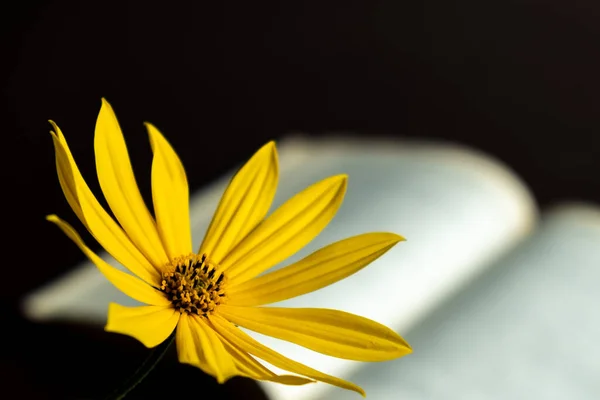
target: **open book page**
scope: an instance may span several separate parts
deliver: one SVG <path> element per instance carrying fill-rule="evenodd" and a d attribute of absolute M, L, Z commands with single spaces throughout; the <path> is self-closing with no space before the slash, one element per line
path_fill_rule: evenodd
<path fill-rule="evenodd" d="M 600 391 L 600 348 L 597 343 L 600 332 L 600 289 L 600 209 L 577 205 L 570 205 L 555 209 L 544 216 L 540 229 L 520 246 L 491 267 L 487 272 L 409 331 L 407 337 L 415 352 L 401 360 L 379 364 L 370 364 L 356 371 L 350 378 L 365 388 L 369 399 L 378 400 L 398 399 L 425 400 L 435 399 L 462 400 L 598 399 Z M 349 398 L 340 390 L 330 389 L 319 398 L 334 400 Z"/>
<path fill-rule="evenodd" d="M 315 140 L 298 137 L 282 142 L 279 147 L 281 168 L 280 183 L 273 208 L 312 183 L 333 174 L 346 173 L 350 177 L 345 201 L 333 222 L 308 246 L 285 263 L 290 263 L 329 243 L 357 234 L 373 231 L 390 231 L 404 235 L 408 241 L 400 243 L 383 257 L 350 278 L 319 291 L 278 304 L 287 306 L 335 308 L 363 315 L 390 326 L 403 335 L 467 283 L 492 261 L 523 239 L 534 227 L 537 216 L 532 196 L 516 176 L 499 163 L 473 151 L 445 144 L 404 141 L 367 141 L 343 137 Z M 109 301 L 131 306 L 136 303 L 113 288 L 90 263 L 85 263 L 68 276 L 31 295 L 25 302 L 25 310 L 33 319 L 67 318 L 104 325 Z M 328 373 L 347 377 L 362 364 L 327 357 L 274 339 L 259 337 L 267 344 L 302 362 L 306 362 Z M 230 175 L 193 196 L 191 205 L 193 237 L 196 243 L 200 242 Z M 328 388 L 325 384 L 308 385 L 301 388 L 264 384 L 272 399 L 309 398 Z"/>

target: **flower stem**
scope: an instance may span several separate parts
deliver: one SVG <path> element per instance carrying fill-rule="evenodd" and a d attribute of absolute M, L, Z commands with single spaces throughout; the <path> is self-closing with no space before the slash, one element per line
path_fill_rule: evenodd
<path fill-rule="evenodd" d="M 164 356 L 174 341 L 175 337 L 175 331 L 167 339 L 157 346 L 153 348 L 148 356 L 130 378 L 129 378 L 114 391 L 111 394 L 104 398 L 104 400 L 120 400 L 126 397 L 138 384 L 142 382 Z"/>

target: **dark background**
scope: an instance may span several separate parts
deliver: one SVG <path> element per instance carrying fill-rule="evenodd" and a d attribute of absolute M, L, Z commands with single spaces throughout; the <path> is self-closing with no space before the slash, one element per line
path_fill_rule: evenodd
<path fill-rule="evenodd" d="M 9 345 L 2 358 L 0 374 L 12 390 L 21 390 L 21 398 L 61 398 L 92 393 L 125 377 L 145 353 L 135 341 L 72 325 L 40 325 L 27 322 L 18 315 L 19 296 L 55 278 L 84 259 L 82 253 L 43 217 L 54 212 L 75 223 L 57 182 L 48 118 L 55 120 L 62 129 L 93 191 L 98 189 L 93 162 L 93 130 L 102 95 L 111 102 L 121 122 L 141 189 L 148 196 L 151 155 L 142 121 L 151 121 L 166 134 L 185 164 L 192 189 L 202 186 L 244 160 L 264 142 L 297 130 L 315 135 L 335 129 L 366 135 L 444 139 L 470 145 L 497 157 L 516 171 L 532 189 L 541 207 L 566 199 L 600 200 L 600 123 L 598 94 L 600 87 L 600 6 L 596 1 L 466 0 L 298 2 L 294 1 L 226 2 L 101 1 L 38 1 L 5 3 L 1 6 L 2 152 L 0 169 L 2 186 L 3 266 L 2 305 Z M 171 360 L 151 381 L 180 387 L 177 376 L 189 377 L 189 383 L 212 389 L 211 381 Z M 227 398 L 258 388 L 251 382 L 236 380 L 222 388 Z M 157 391 L 152 382 L 141 387 L 139 393 Z"/>

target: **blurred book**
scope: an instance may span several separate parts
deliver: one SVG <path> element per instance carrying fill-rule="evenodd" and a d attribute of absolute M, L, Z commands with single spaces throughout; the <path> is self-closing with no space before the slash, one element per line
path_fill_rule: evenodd
<path fill-rule="evenodd" d="M 415 353 L 392 362 L 362 363 L 331 358 L 283 341 L 253 334 L 258 339 L 286 355 L 328 373 L 349 379 L 364 387 L 370 400 L 405 399 L 596 399 L 600 389 L 600 347 L 594 343 L 600 332 L 600 289 L 600 208 L 579 204 L 565 204 L 539 214 L 531 192 L 507 166 L 479 152 L 448 143 L 357 139 L 343 134 L 324 139 L 293 136 L 278 143 L 281 167 L 279 189 L 273 209 L 308 185 L 333 174 L 348 173 L 349 181 L 346 199 L 335 219 L 311 244 L 280 266 L 289 264 L 330 243 L 357 234 L 372 231 L 392 231 L 408 238 L 359 273 L 326 288 L 279 304 L 283 306 L 335 308 L 365 316 L 392 327 L 412 344 Z M 102 326 L 105 322 L 108 303 L 137 304 L 110 285 L 91 263 L 85 263 L 63 278 L 29 295 L 24 302 L 25 313 L 34 320 L 71 320 Z M 192 227 L 195 244 L 200 242 L 231 174 L 192 196 Z M 358 395 L 321 383 L 294 388 L 265 382 L 264 389 L 272 400 L 339 399 L 359 398 Z M 109 263 L 119 266 L 109 255 L 102 255 Z"/>

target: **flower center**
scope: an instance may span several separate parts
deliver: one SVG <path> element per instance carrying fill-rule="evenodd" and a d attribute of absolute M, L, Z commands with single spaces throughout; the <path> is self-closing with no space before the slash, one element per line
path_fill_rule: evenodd
<path fill-rule="evenodd" d="M 193 313 L 198 315 L 205 316 L 209 313 L 213 312 L 216 307 L 224 301 L 225 297 L 225 293 L 223 289 L 224 283 L 226 278 L 219 268 L 207 260 L 206 254 L 201 256 L 194 254 L 176 258 L 171 261 L 169 270 L 170 272 L 163 273 L 162 280 L 161 289 L 173 304 L 173 306 L 181 312 Z"/>

